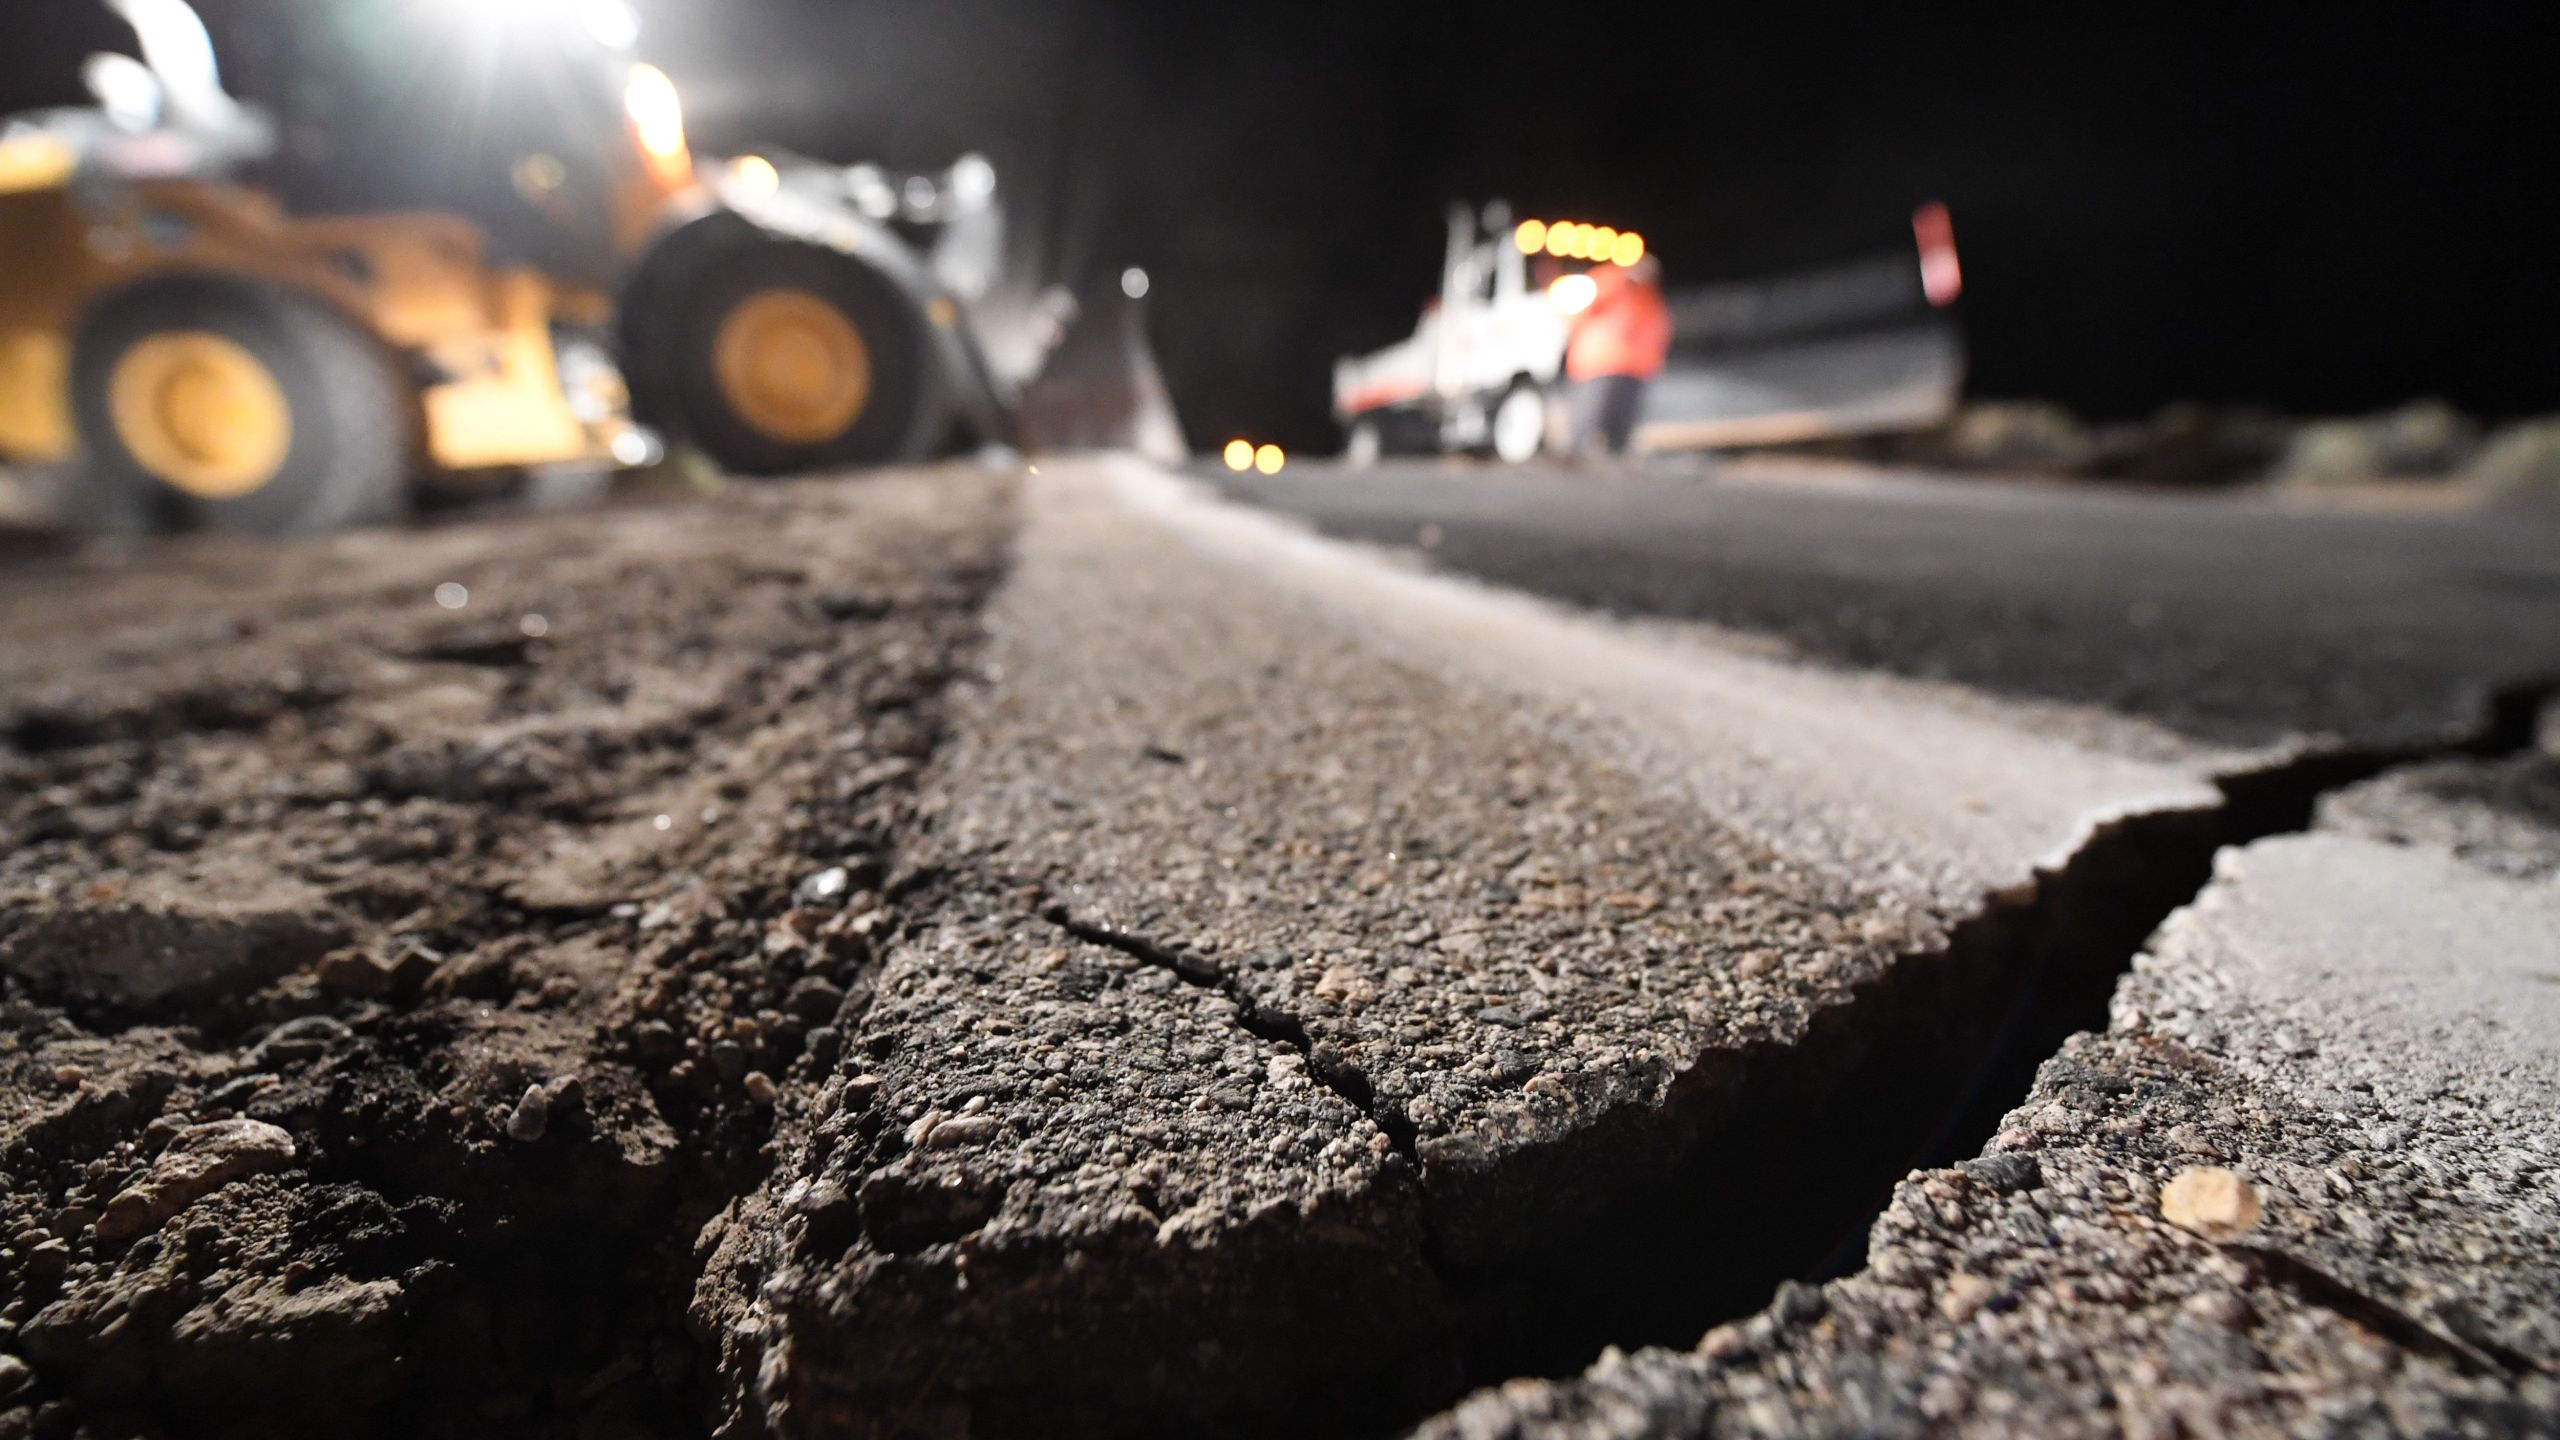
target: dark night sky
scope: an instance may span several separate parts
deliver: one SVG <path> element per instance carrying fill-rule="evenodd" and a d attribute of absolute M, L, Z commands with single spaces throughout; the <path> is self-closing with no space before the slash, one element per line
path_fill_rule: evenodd
<path fill-rule="evenodd" d="M 2135 6 L 1518 5 L 1134 0 L 638 0 L 651 25 L 642 47 L 685 87 L 708 148 L 780 143 L 824 158 L 938 165 L 966 146 L 994 155 L 1025 238 L 1057 273 L 1092 286 L 1134 262 L 1156 273 L 1156 338 L 1195 439 L 1245 432 L 1322 445 L 1329 357 L 1401 334 L 1436 275 L 1439 210 L 1452 198 L 1505 194 L 1525 210 L 1635 226 L 1654 240 L 1676 282 L 1748 275 L 1901 245 L 1914 202 L 1949 201 L 1965 252 L 1975 389 L 2127 414 L 2186 398 L 2330 411 L 2437 393 L 2494 414 L 2560 409 L 2560 155 L 2549 139 L 2560 22 L 2551 4 L 2235 7 L 2184 15 Z M 0 106 L 43 97 L 37 47 L 8 33 L 84 7 L 83 0 L 10 0 L 0 27 Z"/>

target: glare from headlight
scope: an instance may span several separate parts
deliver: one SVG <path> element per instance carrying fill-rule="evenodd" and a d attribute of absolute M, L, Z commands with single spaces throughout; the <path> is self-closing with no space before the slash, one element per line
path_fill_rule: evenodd
<path fill-rule="evenodd" d="M 1598 286 L 1588 273 L 1577 272 L 1558 277 L 1549 287 L 1547 292 L 1549 303 L 1560 314 L 1568 317 L 1581 314 L 1595 302 L 1598 294 Z"/>
<path fill-rule="evenodd" d="M 626 0 L 577 0 L 577 13 L 588 34 L 599 44 L 614 51 L 628 51 L 636 45 L 640 34 L 640 20 Z"/>
<path fill-rule="evenodd" d="M 642 62 L 633 66 L 626 87 L 626 108 L 641 146 L 649 155 L 663 162 L 672 162 L 688 155 L 682 103 L 672 80 L 659 68 Z"/>

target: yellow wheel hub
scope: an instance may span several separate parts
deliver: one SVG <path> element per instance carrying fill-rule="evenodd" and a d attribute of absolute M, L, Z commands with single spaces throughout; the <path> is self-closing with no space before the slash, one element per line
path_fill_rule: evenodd
<path fill-rule="evenodd" d="M 789 443 L 814 444 L 834 440 L 852 427 L 870 399 L 873 377 L 870 351 L 858 328 L 837 306 L 807 291 L 772 288 L 749 295 L 722 321 L 714 342 L 714 372 L 724 397 L 737 416 L 767 437 Z"/>
<path fill-rule="evenodd" d="M 147 337 L 119 358 L 109 378 L 109 415 L 120 442 L 143 468 L 183 492 L 205 499 L 231 499 L 253 493 L 272 481 L 283 467 L 294 439 L 292 412 L 280 382 L 263 362 L 239 343 L 212 332 L 172 332 Z"/>

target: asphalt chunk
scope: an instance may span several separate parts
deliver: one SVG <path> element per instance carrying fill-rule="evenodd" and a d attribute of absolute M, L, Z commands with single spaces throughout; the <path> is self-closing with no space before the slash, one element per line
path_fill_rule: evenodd
<path fill-rule="evenodd" d="M 878 994 L 833 1070 L 797 1114 L 771 1185 L 705 1232 L 714 1253 L 696 1312 L 706 1332 L 727 1336 L 739 1412 L 780 1436 L 925 1432 L 1127 1434 L 1206 1424 L 1222 1430 L 1324 1429 L 1413 1405 L 1452 1382 L 1447 1309 L 1420 1252 L 1420 1217 L 1411 1172 L 1376 1125 L 1310 1075 L 1305 1055 L 1242 1029 L 1234 1003 L 1112 949 L 1079 942 L 993 898 L 958 895 L 940 905 L 945 917 L 894 947 L 876 979 Z"/>
<path fill-rule="evenodd" d="M 2227 852 L 2210 887 L 2160 931 L 2117 997 L 2110 1026 L 2065 1044 L 1978 1161 L 1912 1176 L 1879 1220 L 1862 1271 L 1709 1333 L 1693 1348 L 1614 1353 L 1570 1383 L 1523 1382 L 1471 1397 L 1419 1433 L 1471 1439 L 1646 1434 L 2113 1434 L 2213 1430 L 2276 1433 L 2548 1433 L 2560 1403 L 2560 1220 L 2547 1179 L 2560 1154 L 2560 987 L 2548 978 L 2560 913 L 2550 886 L 2456 854 L 2468 825 L 2430 841 L 2372 836 L 2365 804 L 2348 803 L 2341 823 Z M 2490 792 L 2518 783 L 2502 764 L 2479 764 L 2467 783 Z M 2410 771 L 2435 790 L 2455 761 Z"/>

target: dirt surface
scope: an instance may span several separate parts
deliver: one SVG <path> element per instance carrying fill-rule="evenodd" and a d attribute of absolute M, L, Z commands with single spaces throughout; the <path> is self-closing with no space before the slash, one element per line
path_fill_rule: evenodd
<path fill-rule="evenodd" d="M 897 907 L 915 777 L 942 730 L 941 696 L 973 645 L 976 607 L 998 571 L 1010 500 L 1004 482 L 953 473 L 729 492 L 714 500 L 349 537 L 289 548 L 210 542 L 139 549 L 120 561 L 16 571 L 0 583 L 0 835 L 0 1435 L 701 1434 L 712 1425 L 712 1366 L 686 1324 L 702 1220 L 757 1180 L 777 1094 L 796 1066 L 833 1061 L 839 1012 L 859 1013 Z"/>

